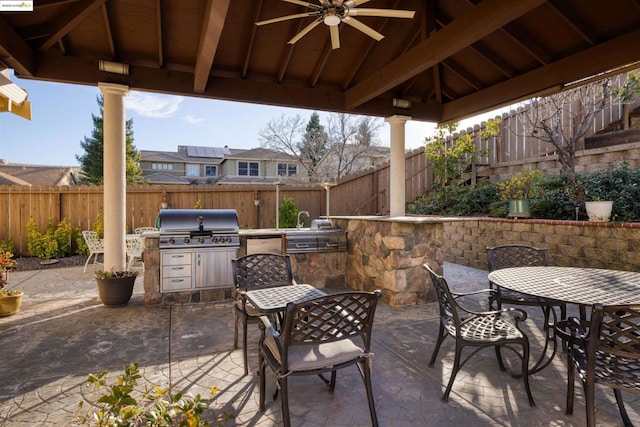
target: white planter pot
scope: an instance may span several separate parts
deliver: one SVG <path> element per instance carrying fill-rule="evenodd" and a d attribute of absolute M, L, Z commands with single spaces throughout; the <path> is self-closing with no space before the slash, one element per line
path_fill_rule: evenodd
<path fill-rule="evenodd" d="M 612 209 L 612 201 L 594 201 L 590 202 L 585 202 L 585 206 L 588 217 L 590 222 L 606 222 L 610 220 L 611 213 Z"/>

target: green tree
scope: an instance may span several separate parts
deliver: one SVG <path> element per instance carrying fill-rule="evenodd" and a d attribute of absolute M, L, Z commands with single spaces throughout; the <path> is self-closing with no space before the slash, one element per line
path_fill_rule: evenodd
<path fill-rule="evenodd" d="M 317 169 L 320 161 L 326 152 L 328 147 L 328 135 L 324 128 L 321 124 L 319 115 L 314 111 L 306 127 L 306 131 L 298 145 L 298 149 L 301 159 L 306 165 L 312 181 L 317 181 Z"/>
<path fill-rule="evenodd" d="M 76 155 L 76 158 L 80 163 L 85 181 L 91 184 L 98 185 L 103 184 L 104 170 L 103 171 L 104 137 L 104 97 L 101 95 L 97 97 L 100 112 L 99 116 L 92 114 L 93 128 L 90 139 L 86 135 L 80 145 L 84 151 L 84 155 Z M 143 182 L 142 171 L 139 166 L 140 155 L 133 143 L 133 119 L 126 120 L 126 149 L 125 153 L 126 159 L 126 179 L 127 183 L 139 183 Z"/>

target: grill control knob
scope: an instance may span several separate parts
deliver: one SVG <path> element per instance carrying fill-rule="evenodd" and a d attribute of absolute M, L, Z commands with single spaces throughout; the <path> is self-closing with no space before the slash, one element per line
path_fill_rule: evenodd
<path fill-rule="evenodd" d="M 187 244 L 190 242 L 190 238 L 186 237 L 183 239 L 183 241 L 186 245 Z"/>
<path fill-rule="evenodd" d="M 198 240 L 198 243 L 203 244 L 204 242 L 204 238 L 202 237 L 200 237 L 196 240 Z"/>
<path fill-rule="evenodd" d="M 176 243 L 175 242 L 174 238 L 169 238 L 168 241 L 168 243 L 172 244 Z"/>

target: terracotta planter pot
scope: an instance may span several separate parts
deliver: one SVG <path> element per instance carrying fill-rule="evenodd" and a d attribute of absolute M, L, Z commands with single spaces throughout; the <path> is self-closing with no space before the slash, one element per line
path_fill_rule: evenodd
<path fill-rule="evenodd" d="M 105 306 L 112 307 L 127 305 L 132 295 L 134 284 L 137 276 L 132 277 L 116 278 L 105 279 L 101 278 L 96 278 L 100 299 Z"/>
<path fill-rule="evenodd" d="M 24 292 L 20 292 L 16 295 L 6 296 L 0 296 L 0 316 L 8 316 L 14 314 L 18 312 L 22 303 L 23 293 Z"/>

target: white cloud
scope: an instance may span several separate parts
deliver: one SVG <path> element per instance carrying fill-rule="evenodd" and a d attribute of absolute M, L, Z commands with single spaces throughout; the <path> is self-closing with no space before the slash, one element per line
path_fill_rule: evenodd
<path fill-rule="evenodd" d="M 202 118 L 195 117 L 191 115 L 186 115 L 185 117 L 184 115 L 184 120 L 191 124 L 198 124 L 204 121 L 203 120 Z"/>
<path fill-rule="evenodd" d="M 180 105 L 185 98 L 180 96 L 166 95 L 147 93 L 135 92 L 131 92 L 125 102 L 127 108 L 144 117 L 157 118 L 165 118 L 170 117 L 176 113 Z"/>

